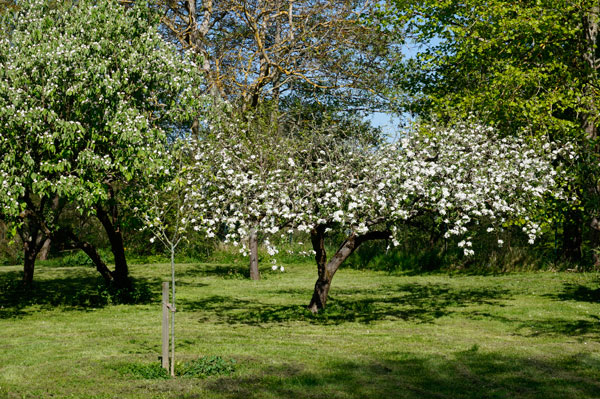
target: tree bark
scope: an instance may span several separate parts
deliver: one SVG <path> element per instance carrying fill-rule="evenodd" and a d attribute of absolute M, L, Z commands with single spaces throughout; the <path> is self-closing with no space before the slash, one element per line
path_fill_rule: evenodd
<path fill-rule="evenodd" d="M 315 260 L 317 264 L 318 278 L 315 284 L 313 295 L 307 308 L 313 313 L 317 313 L 321 309 L 325 308 L 326 303 L 331 282 L 333 275 L 329 274 L 327 268 L 327 256 L 324 244 L 325 230 L 325 226 L 319 225 L 311 231 L 311 241 L 315 255 Z"/>
<path fill-rule="evenodd" d="M 23 223 L 18 232 L 23 244 L 24 262 L 23 284 L 26 286 L 32 286 L 36 259 L 43 244 L 43 234 L 41 230 L 41 227 L 33 212 L 26 212 L 23 216 Z M 42 210 L 44 206 L 42 202 L 41 208 Z"/>
<path fill-rule="evenodd" d="M 250 263 L 250 278 L 253 280 L 260 280 L 260 273 L 258 267 L 258 235 L 256 229 L 251 229 L 250 233 L 248 241 L 249 241 Z"/>
<path fill-rule="evenodd" d="M 315 254 L 318 272 L 318 278 L 315 284 L 313 295 L 309 304 L 308 308 L 312 313 L 316 313 L 325 308 L 331 283 L 334 275 L 344 261 L 364 242 L 379 239 L 387 239 L 391 236 L 389 231 L 371 231 L 363 235 L 357 235 L 353 233 L 348 236 L 331 259 L 328 262 L 324 243 L 325 233 L 325 225 L 319 225 L 311 231 L 311 241 Z"/>
<path fill-rule="evenodd" d="M 35 263 L 38 251 L 36 251 L 35 245 L 31 245 L 31 242 L 24 242 L 24 265 L 23 284 L 26 286 L 31 286 L 33 282 Z"/>
<path fill-rule="evenodd" d="M 592 230 L 592 239 L 593 251 L 592 255 L 593 259 L 593 264 L 596 269 L 600 268 L 600 246 L 597 244 L 600 243 L 600 221 L 597 217 L 593 217 L 590 226 Z"/>
<path fill-rule="evenodd" d="M 122 234 L 119 227 L 113 222 L 116 222 L 116 207 L 114 204 L 111 210 L 112 210 L 112 222 L 111 218 L 105 210 L 100 206 L 96 206 L 96 215 L 106 231 L 111 247 L 111 252 L 113 253 L 115 265 L 115 269 L 113 273 L 114 283 L 118 288 L 131 288 L 131 282 L 128 273 L 128 267 L 126 259 Z"/>
<path fill-rule="evenodd" d="M 63 229 L 58 232 L 65 234 L 72 242 L 74 247 L 83 250 L 86 254 L 92 261 L 96 267 L 97 271 L 101 274 L 107 284 L 114 282 L 114 276 L 101 257 L 94 246 L 88 242 L 82 241 L 69 229 Z"/>
<path fill-rule="evenodd" d="M 51 240 L 50 238 L 46 238 L 43 243 L 42 247 L 39 254 L 39 259 L 42 260 L 47 260 L 50 249 L 51 244 Z"/>

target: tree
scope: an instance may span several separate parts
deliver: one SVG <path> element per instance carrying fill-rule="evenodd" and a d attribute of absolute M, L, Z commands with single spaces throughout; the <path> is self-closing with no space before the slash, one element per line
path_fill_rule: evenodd
<path fill-rule="evenodd" d="M 138 212 L 139 216 L 143 222 L 143 229 L 148 229 L 152 234 L 151 242 L 158 239 L 168 251 L 170 256 L 172 297 L 170 306 L 171 310 L 171 353 L 170 370 L 171 376 L 175 377 L 175 324 L 176 298 L 175 253 L 181 242 L 187 240 L 191 225 L 197 221 L 193 216 L 198 214 L 186 187 L 188 183 L 186 177 L 190 163 L 189 159 L 191 154 L 188 143 L 183 139 L 179 139 L 169 146 L 164 165 L 142 190 L 136 202 L 138 206 L 134 207 L 134 212 Z"/>
<path fill-rule="evenodd" d="M 386 107 L 389 101 L 381 95 L 388 84 L 387 71 L 396 56 L 386 31 L 366 23 L 372 9 L 371 0 L 331 0 L 241 1 L 186 0 L 178 2 L 158 1 L 164 11 L 163 22 L 170 37 L 182 50 L 201 56 L 203 61 L 199 66 L 205 78 L 203 90 L 217 102 L 226 101 L 234 106 L 229 111 L 231 120 L 242 119 L 248 126 L 264 118 L 263 128 L 271 127 L 273 135 L 280 135 L 274 130 L 280 128 L 289 110 L 280 105 L 289 97 L 300 96 L 312 98 L 321 103 L 340 105 L 362 111 Z M 258 238 L 249 229 L 250 259 L 250 276 L 258 279 L 257 258 Z M 200 123 L 194 125 L 195 134 L 199 136 L 202 127 Z M 271 113 L 265 117 L 267 108 Z"/>
<path fill-rule="evenodd" d="M 233 119 L 226 112 L 221 118 L 215 117 L 208 120 L 210 133 L 206 133 L 203 139 L 195 143 L 195 166 L 190 169 L 188 180 L 191 184 L 190 196 L 196 205 L 194 216 L 195 228 L 206 233 L 210 237 L 224 235 L 225 241 L 240 245 L 240 252 L 245 255 L 250 255 L 250 277 L 257 281 L 260 277 L 258 266 L 258 235 L 264 236 L 268 253 L 274 255 L 276 250 L 270 243 L 268 237 L 281 229 L 289 222 L 272 211 L 273 207 L 277 207 L 285 193 L 286 182 L 290 171 L 288 163 L 292 161 L 294 150 L 297 144 L 293 138 L 285 134 L 255 113 L 244 118 Z M 280 191 L 274 190 L 274 186 L 279 187 Z"/>
<path fill-rule="evenodd" d="M 338 99 L 359 107 L 383 105 L 376 100 L 387 102 L 383 97 L 378 97 L 387 83 L 387 69 L 394 60 L 395 54 L 385 30 L 365 23 L 371 13 L 373 3 L 369 0 L 296 0 L 276 1 L 270 0 L 248 1 L 185 0 L 180 2 L 160 1 L 164 11 L 163 22 L 173 38 L 182 49 L 202 56 L 203 62 L 199 66 L 205 77 L 205 91 L 215 98 L 229 101 L 245 112 L 252 109 L 265 99 L 270 99 L 277 106 L 279 97 L 294 91 L 299 83 L 312 88 L 312 95 L 319 97 L 329 94 Z"/>
<path fill-rule="evenodd" d="M 574 187 L 580 202 L 566 207 L 563 213 L 563 253 L 569 260 L 581 260 L 585 224 L 591 231 L 591 248 L 600 246 L 600 180 L 600 149 L 597 130 L 598 108 L 599 7 L 596 1 L 534 1 L 524 0 L 511 2 L 496 0 L 484 2 L 470 1 L 453 2 L 389 0 L 383 9 L 382 19 L 406 41 L 418 47 L 419 52 L 396 71 L 398 87 L 409 94 L 402 108 L 429 120 L 447 121 L 475 114 L 484 123 L 494 126 L 505 135 L 530 134 L 576 143 L 580 162 L 571 170 L 577 177 Z"/>
<path fill-rule="evenodd" d="M 95 216 L 101 223 L 108 237 L 115 260 L 115 270 L 109 274 L 117 286 L 128 287 L 129 281 L 121 228 L 123 214 L 119 211 L 136 192 L 136 185 L 143 186 L 156 168 L 164 167 L 160 161 L 167 143 L 168 132 L 192 119 L 198 110 L 195 92 L 200 77 L 194 64 L 165 42 L 158 33 L 158 17 L 147 7 L 139 5 L 125 9 L 113 1 L 84 0 L 58 8 L 45 1 L 27 0 L 19 3 L 19 10 L 1 15 L 1 30 L 8 33 L 0 38 L 0 173 L 1 177 L 0 200 L 3 217 L 19 229 L 36 224 L 47 234 L 57 233 L 57 227 L 47 222 L 42 205 L 52 203 L 56 197 L 60 202 L 73 203 L 79 212 Z M 34 200 L 41 205 L 37 209 L 32 205 Z"/>
<path fill-rule="evenodd" d="M 297 136 L 293 138 L 294 146 L 288 146 L 284 140 L 279 141 L 273 152 L 285 154 L 275 160 L 267 179 L 255 179 L 254 172 L 249 172 L 253 158 L 237 158 L 241 148 L 219 148 L 223 162 L 214 164 L 212 174 L 223 178 L 209 179 L 203 177 L 189 178 L 191 195 L 197 195 L 200 208 L 210 209 L 222 201 L 226 202 L 225 210 L 231 210 L 219 219 L 228 225 L 228 239 L 240 241 L 250 213 L 257 208 L 263 208 L 268 216 L 258 224 L 261 231 L 276 232 L 283 226 L 310 233 L 319 275 L 309 307 L 314 313 L 325 307 L 332 279 L 342 263 L 364 242 L 377 239 L 396 240 L 397 225 L 406 224 L 424 214 L 432 215 L 438 224 L 447 226 L 447 236 L 455 235 L 465 237 L 459 244 L 466 256 L 472 255 L 472 226 L 489 226 L 488 232 L 496 231 L 508 223 L 519 223 L 532 243 L 541 228 L 539 208 L 545 196 L 564 197 L 558 183 L 565 173 L 555 170 L 552 163 L 560 156 L 570 159 L 574 156 L 566 149 L 553 149 L 550 143 L 531 145 L 518 138 L 500 138 L 493 129 L 476 125 L 462 124 L 449 129 L 435 131 L 423 129 L 397 143 L 374 145 L 316 131 L 301 142 Z M 345 238 L 334 255 L 328 259 L 325 247 L 325 237 L 332 232 L 343 233 Z M 260 185 L 261 195 L 247 203 L 241 189 L 251 180 L 250 186 Z M 220 189 L 228 182 L 233 185 L 232 195 L 217 197 L 198 194 Z M 214 219 L 199 218 L 195 227 L 209 232 L 219 225 Z M 202 160 L 211 149 L 201 147 L 196 159 Z"/>

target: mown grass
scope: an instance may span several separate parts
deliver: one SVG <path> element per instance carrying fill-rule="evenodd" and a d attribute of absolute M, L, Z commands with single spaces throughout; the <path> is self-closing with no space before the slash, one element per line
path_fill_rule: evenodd
<path fill-rule="evenodd" d="M 183 363 L 207 356 L 236 361 L 234 372 L 201 378 L 151 379 L 127 370 L 152 370 L 160 352 L 160 282 L 169 277 L 167 264 L 133 265 L 131 273 L 146 294 L 136 298 L 138 304 L 116 305 L 103 292 L 93 268 L 41 266 L 36 272 L 36 283 L 33 292 L 22 291 L 13 281 L 19 277 L 19 267 L 0 266 L 0 398 L 490 398 L 600 398 L 600 280 L 598 274 L 552 273 L 520 273 L 501 275 L 426 275 L 404 276 L 363 270 L 343 269 L 335 276 L 327 310 L 315 316 L 305 310 L 316 277 L 313 264 L 288 264 L 284 273 L 264 269 L 262 281 L 247 281 L 243 264 L 178 264 L 178 312 L 176 316 L 177 359 Z"/>

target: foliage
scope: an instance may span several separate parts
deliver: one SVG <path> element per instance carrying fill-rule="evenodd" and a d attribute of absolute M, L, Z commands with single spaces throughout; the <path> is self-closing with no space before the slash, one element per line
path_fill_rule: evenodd
<path fill-rule="evenodd" d="M 475 112 L 485 124 L 494 125 L 503 132 L 513 134 L 526 129 L 538 135 L 548 133 L 580 137 L 580 125 L 576 115 L 586 112 L 586 105 L 597 94 L 586 92 L 585 86 L 591 84 L 588 69 L 583 58 L 585 47 L 582 22 L 592 6 L 591 1 L 518 1 L 514 2 L 494 1 L 483 3 L 476 1 L 450 2 L 397 0 L 388 2 L 387 20 L 408 43 L 413 43 L 417 50 L 416 55 L 408 60 L 406 66 L 412 73 L 401 70 L 397 77 L 402 89 L 412 92 L 411 102 L 406 104 L 407 109 L 423 117 L 435 116 L 445 119 L 453 114 L 462 119 Z"/>
<path fill-rule="evenodd" d="M 74 204 L 80 213 L 98 216 L 109 236 L 115 256 L 116 265 L 126 277 L 126 267 L 120 234 L 121 228 L 125 223 L 119 210 L 153 174 L 165 167 L 162 158 L 168 134 L 174 127 L 185 126 L 196 111 L 198 102 L 194 91 L 199 79 L 194 63 L 180 54 L 161 38 L 157 28 L 158 17 L 144 5 L 123 8 L 114 1 L 81 1 L 71 6 L 65 3 L 57 8 L 46 1 L 28 0 L 20 3 L 18 9 L 0 17 L 3 35 L 0 39 L 0 163 L 0 211 L 7 222 L 19 224 L 33 219 L 47 235 L 56 230 L 55 219 L 47 217 L 51 199 Z"/>
<path fill-rule="evenodd" d="M 125 183 L 147 171 L 159 154 L 166 135 L 163 124 L 182 119 L 190 112 L 184 96 L 191 97 L 193 64 L 180 62 L 177 55 L 159 38 L 147 9 L 139 7 L 125 11 L 113 2 L 81 2 L 66 14 L 46 7 L 42 1 L 31 1 L 14 16 L 9 38 L 2 41 L 3 55 L 1 94 L 3 101 L 0 116 L 2 120 L 3 185 L 4 215 L 15 215 L 25 206 L 21 201 L 8 201 L 24 195 L 26 188 L 39 195 L 57 194 L 63 197 L 78 199 L 80 208 L 88 211 L 97 201 L 109 198 L 107 191 L 118 181 Z"/>
<path fill-rule="evenodd" d="M 327 276 L 328 284 L 339 266 L 362 242 L 374 239 L 391 239 L 391 244 L 398 245 L 398 226 L 414 223 L 424 216 L 430 217 L 437 229 L 444 229 L 444 237 L 463 237 L 457 244 L 467 257 L 474 254 L 472 236 L 487 227 L 487 233 L 500 232 L 508 225 L 516 224 L 521 227 L 532 244 L 542 229 L 544 200 L 548 198 L 568 199 L 562 183 L 567 179 L 562 163 L 572 161 L 574 157 L 569 146 L 560 147 L 542 140 L 502 137 L 493 129 L 470 123 L 462 123 L 446 129 L 423 128 L 394 143 L 377 144 L 354 137 L 345 139 L 322 130 L 294 136 L 243 129 L 236 135 L 229 135 L 218 129 L 214 135 L 196 143 L 194 162 L 188 169 L 186 194 L 191 212 L 185 218 L 193 220 L 194 229 L 205 232 L 210 237 L 223 232 L 225 240 L 241 246 L 240 252 L 246 254 L 245 239 L 251 231 L 285 236 L 295 230 L 310 233 L 320 277 Z M 345 238 L 334 256 L 328 262 L 324 244 L 324 236 L 341 231 Z M 270 256 L 278 251 L 266 238 L 265 243 Z M 503 240 L 498 238 L 497 245 L 502 246 Z"/>
<path fill-rule="evenodd" d="M 549 211 L 547 217 L 564 224 L 562 249 L 566 257 L 574 261 L 580 260 L 582 243 L 592 248 L 600 246 L 600 199 L 600 144 L 598 132 L 598 105 L 600 98 L 598 87 L 600 9 L 595 1 L 508 1 L 497 0 L 482 2 L 468 0 L 460 2 L 436 1 L 389 0 L 380 10 L 381 21 L 408 45 L 414 47 L 414 56 L 407 58 L 402 66 L 396 69 L 396 89 L 403 94 L 400 108 L 421 118 L 438 123 L 446 123 L 475 114 L 484 124 L 493 126 L 505 135 L 547 136 L 556 141 L 571 141 L 580 157 L 569 169 L 573 176 L 572 190 L 578 201 L 560 205 L 560 212 Z M 548 208 L 556 208 L 557 203 L 549 203 Z M 600 257 L 596 257 L 596 263 L 600 265 Z"/>

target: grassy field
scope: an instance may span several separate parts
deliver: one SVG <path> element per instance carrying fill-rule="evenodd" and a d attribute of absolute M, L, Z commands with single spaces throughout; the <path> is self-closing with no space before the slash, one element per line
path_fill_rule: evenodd
<path fill-rule="evenodd" d="M 36 291 L 24 294 L 13 282 L 19 275 L 20 267 L 0 266 L 0 398 L 439 398 L 600 398 L 600 282 L 598 274 L 532 273 L 480 276 L 456 275 L 399 276 L 376 272 L 341 269 L 334 279 L 327 311 L 314 317 L 302 307 L 308 303 L 316 275 L 313 264 L 288 264 L 284 273 L 262 270 L 264 279 L 255 283 L 244 278 L 241 265 L 197 264 L 178 265 L 177 356 L 181 362 L 213 355 L 236 361 L 234 373 L 204 378 L 147 379 L 126 370 L 157 364 L 160 347 L 160 281 L 168 277 L 168 266 L 163 264 L 134 265 L 131 270 L 139 285 L 152 291 L 135 305 L 111 305 L 92 268 L 40 266 L 36 272 Z"/>

